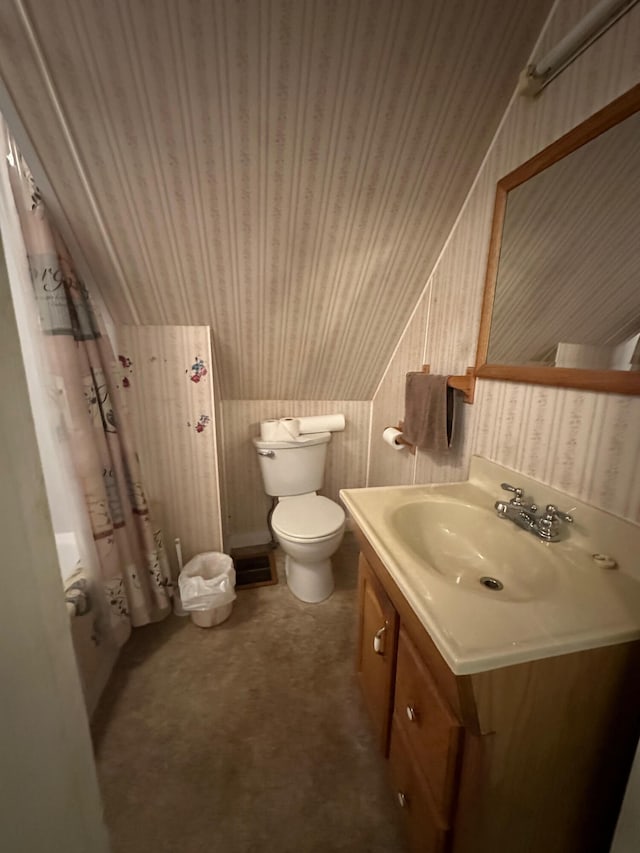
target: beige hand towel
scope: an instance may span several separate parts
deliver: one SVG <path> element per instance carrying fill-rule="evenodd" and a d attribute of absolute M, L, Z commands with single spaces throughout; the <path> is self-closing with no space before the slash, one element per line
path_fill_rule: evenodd
<path fill-rule="evenodd" d="M 408 372 L 406 378 L 405 401 L 405 410 L 403 434 L 407 441 L 424 450 L 441 452 L 448 450 L 451 443 L 454 404 L 453 389 L 447 386 L 447 376 L 430 374 L 421 372 Z"/>

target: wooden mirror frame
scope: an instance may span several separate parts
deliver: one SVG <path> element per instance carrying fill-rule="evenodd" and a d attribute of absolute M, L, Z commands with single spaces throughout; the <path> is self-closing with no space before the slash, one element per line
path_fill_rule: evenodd
<path fill-rule="evenodd" d="M 500 180 L 497 185 L 477 351 L 475 376 L 485 379 L 507 380 L 545 385 L 584 389 L 622 394 L 640 395 L 640 371 L 594 370 L 540 366 L 489 364 L 487 360 L 492 317 L 508 192 L 640 110 L 640 84 L 638 84 Z"/>

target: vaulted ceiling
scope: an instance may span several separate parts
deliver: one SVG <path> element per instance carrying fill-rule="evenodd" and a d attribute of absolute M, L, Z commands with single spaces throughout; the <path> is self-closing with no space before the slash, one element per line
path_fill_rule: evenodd
<path fill-rule="evenodd" d="M 61 223 L 88 283 L 98 289 L 117 324 L 211 324 L 222 395 L 225 399 L 370 399 L 431 272 L 551 5 L 549 0 L 322 0 L 47 0 L 6 0 L 0 7 L 0 73 L 14 107 L 67 221 Z"/>

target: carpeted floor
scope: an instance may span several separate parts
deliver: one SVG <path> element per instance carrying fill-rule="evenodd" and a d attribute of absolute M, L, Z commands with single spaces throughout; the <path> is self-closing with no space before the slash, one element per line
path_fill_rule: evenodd
<path fill-rule="evenodd" d="M 200 630 L 187 619 L 172 617 L 162 623 L 136 630 L 124 649 L 93 722 L 99 776 L 114 853 L 338 853 L 403 853 L 405 846 L 383 759 L 377 753 L 355 679 L 356 593 L 357 551 L 349 536 L 334 559 L 337 589 L 328 602 L 309 606 L 294 599 L 282 578 L 278 585 L 239 591 L 232 615 L 224 625 Z"/>

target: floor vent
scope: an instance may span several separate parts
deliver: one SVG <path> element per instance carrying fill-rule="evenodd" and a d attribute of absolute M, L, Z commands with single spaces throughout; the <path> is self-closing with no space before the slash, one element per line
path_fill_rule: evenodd
<path fill-rule="evenodd" d="M 278 582 L 274 552 L 269 546 L 264 545 L 232 549 L 231 553 L 236 573 L 236 589 L 254 587 L 274 584 Z"/>

